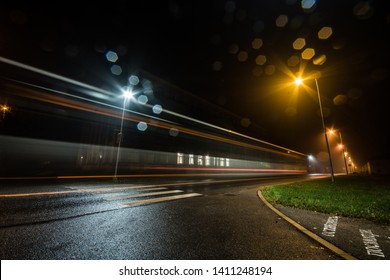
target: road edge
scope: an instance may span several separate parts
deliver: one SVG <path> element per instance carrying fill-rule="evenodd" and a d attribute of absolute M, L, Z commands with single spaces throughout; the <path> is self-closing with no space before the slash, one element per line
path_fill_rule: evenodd
<path fill-rule="evenodd" d="M 279 216 L 288 222 L 302 232 L 319 243 L 323 246 L 335 253 L 341 257 L 347 260 L 356 260 L 358 259 L 329 242 L 315 234 L 298 223 L 278 210 L 271 204 L 266 200 L 262 194 L 261 190 L 258 190 L 257 195 L 258 193 L 258 196 L 265 205 Z"/>

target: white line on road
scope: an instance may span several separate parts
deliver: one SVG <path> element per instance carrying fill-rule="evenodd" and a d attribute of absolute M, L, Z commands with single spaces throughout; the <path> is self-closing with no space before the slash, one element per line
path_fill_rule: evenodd
<path fill-rule="evenodd" d="M 380 257 L 384 258 L 385 256 L 377 241 L 376 237 L 379 237 L 379 235 L 377 235 L 373 234 L 371 230 L 365 230 L 359 229 L 360 233 L 363 238 L 363 242 L 366 249 L 368 255 L 371 255 Z"/>
<path fill-rule="evenodd" d="M 102 190 L 98 190 L 94 193 L 99 194 L 110 194 L 122 192 L 122 193 L 131 192 L 141 192 L 152 191 L 165 190 L 168 188 L 162 187 L 158 188 L 148 188 L 132 189 L 114 190 L 106 190 L 100 191 Z"/>
<path fill-rule="evenodd" d="M 337 216 L 330 216 L 327 221 L 324 225 L 324 226 L 323 230 L 322 235 L 330 237 L 334 237 L 336 233 L 337 225 L 339 217 Z"/>
<path fill-rule="evenodd" d="M 125 207 L 131 207 L 135 206 L 151 204 L 159 202 L 170 201 L 175 200 L 182 199 L 199 196 L 202 196 L 202 194 L 196 193 L 187 193 L 189 194 L 185 194 L 173 196 L 162 197 L 151 199 L 144 200 L 140 200 L 124 203 L 121 204 Z"/>
<path fill-rule="evenodd" d="M 180 190 L 173 190 L 169 191 L 162 191 L 158 192 L 142 193 L 129 195 L 125 195 L 110 197 L 105 198 L 105 200 L 119 200 L 124 199 L 141 197 L 154 196 L 168 194 L 177 193 L 181 193 L 184 191 Z"/>
<path fill-rule="evenodd" d="M 68 187 L 72 190 L 57 191 L 43 192 L 24 193 L 6 194 L 0 194 L 0 198 L 13 197 L 28 197 L 33 196 L 54 195 L 64 194 L 81 193 L 94 193 L 98 192 L 111 191 L 115 190 L 115 192 L 120 191 L 131 189 L 130 190 L 146 189 L 148 188 L 149 190 L 156 187 L 156 185 L 148 185 L 146 186 L 136 186 L 114 187 L 105 187 L 91 188 L 85 189 L 82 187 Z"/>

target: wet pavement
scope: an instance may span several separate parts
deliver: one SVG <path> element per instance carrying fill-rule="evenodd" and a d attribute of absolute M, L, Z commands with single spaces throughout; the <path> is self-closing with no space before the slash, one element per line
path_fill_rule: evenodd
<path fill-rule="evenodd" d="M 285 259 L 341 259 L 390 260 L 390 225 L 378 223 L 362 219 L 356 219 L 270 204 L 261 199 L 261 184 L 257 183 L 237 185 L 235 181 L 229 185 L 226 181 L 220 184 L 199 182 L 150 183 L 144 186 L 138 184 L 114 184 L 106 182 L 94 183 L 89 181 L 80 183 L 56 184 L 52 182 L 45 184 L 36 183 L 28 187 L 24 185 L 3 188 L 1 193 L 17 194 L 16 196 L 2 197 L 0 226 L 2 259 Z M 196 197 L 172 201 L 172 199 L 150 203 L 144 203 L 144 196 L 159 195 L 159 199 L 163 199 L 162 192 L 166 192 L 166 197 L 177 196 L 179 191 L 184 195 L 197 193 Z M 143 206 L 129 205 L 128 200 L 143 201 Z"/>

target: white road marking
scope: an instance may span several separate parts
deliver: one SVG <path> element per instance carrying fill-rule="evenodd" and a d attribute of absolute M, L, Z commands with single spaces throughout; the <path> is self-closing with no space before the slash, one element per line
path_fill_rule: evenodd
<path fill-rule="evenodd" d="M 133 189 L 115 190 L 111 190 L 107 191 L 103 190 L 104 191 L 99 190 L 95 192 L 98 194 L 109 194 L 121 192 L 136 192 L 153 191 L 161 190 L 165 190 L 168 189 L 164 187 L 160 187 L 158 188 L 151 188 Z"/>
<path fill-rule="evenodd" d="M 363 242 L 366 249 L 368 255 L 371 255 L 380 257 L 384 258 L 385 256 L 377 241 L 376 237 L 379 237 L 379 235 L 377 235 L 373 234 L 371 230 L 365 230 L 359 229 L 360 233 L 363 238 Z"/>
<path fill-rule="evenodd" d="M 339 217 L 337 216 L 330 216 L 327 221 L 324 225 L 323 232 L 322 230 L 322 235 L 330 237 L 334 237 L 336 233 L 337 225 Z"/>
<path fill-rule="evenodd" d="M 172 196 L 161 197 L 152 199 L 140 200 L 138 200 L 130 202 L 123 203 L 121 204 L 125 207 L 131 207 L 135 206 L 151 204 L 159 202 L 170 201 L 175 200 L 182 199 L 199 196 L 202 196 L 202 194 L 196 193 L 187 193 L 189 194 L 184 194 L 180 195 Z"/>
<path fill-rule="evenodd" d="M 91 188 L 90 186 L 83 186 L 67 187 L 71 189 L 72 189 L 88 191 L 95 191 L 114 190 L 118 190 L 135 189 L 139 189 L 150 188 L 161 187 L 158 185 L 139 185 L 125 186 L 121 185 L 123 186 L 95 186 Z"/>
<path fill-rule="evenodd" d="M 145 197 L 150 196 L 154 196 L 168 194 L 177 193 L 181 193 L 184 191 L 180 190 L 172 190 L 170 191 L 164 191 L 156 192 L 142 193 L 129 195 L 125 195 L 110 197 L 105 198 L 105 200 L 119 200 L 131 198 Z"/>

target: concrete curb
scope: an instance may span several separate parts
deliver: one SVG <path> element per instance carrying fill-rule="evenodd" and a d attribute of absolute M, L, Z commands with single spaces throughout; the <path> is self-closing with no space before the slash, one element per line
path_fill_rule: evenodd
<path fill-rule="evenodd" d="M 347 260 L 357 260 L 356 258 L 339 248 L 322 238 L 307 229 L 275 208 L 264 198 L 260 190 L 258 190 L 258 196 L 262 201 L 265 204 L 274 212 L 282 218 L 291 224 L 299 230 L 311 238 L 318 242 L 323 246 L 327 248 L 341 257 Z"/>

